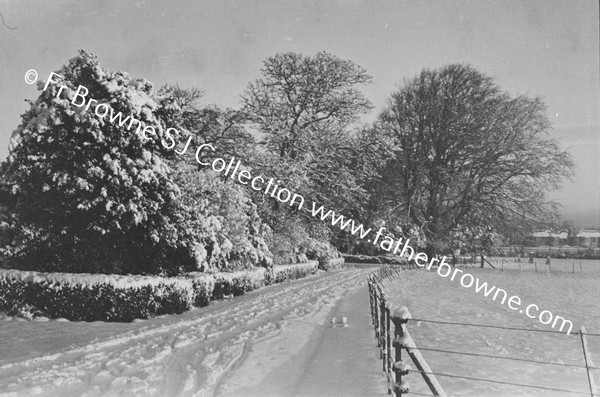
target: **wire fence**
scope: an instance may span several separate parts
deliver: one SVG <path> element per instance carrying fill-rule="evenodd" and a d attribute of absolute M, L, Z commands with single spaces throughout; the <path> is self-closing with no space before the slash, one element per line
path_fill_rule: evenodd
<path fill-rule="evenodd" d="M 464 327 L 492 328 L 511 331 L 567 335 L 559 331 L 459 322 L 444 321 L 432 319 L 413 318 L 407 308 L 403 307 L 392 312 L 385 297 L 384 280 L 393 280 L 401 275 L 401 272 L 414 268 L 414 266 L 382 265 L 378 270 L 371 273 L 368 281 L 371 306 L 371 314 L 383 366 L 384 373 L 387 378 L 388 392 L 400 396 L 405 394 L 443 396 L 446 394 L 437 378 L 451 378 L 469 381 L 563 393 L 600 397 L 599 393 L 592 374 L 592 370 L 600 370 L 592 361 L 587 346 L 587 337 L 600 337 L 598 333 L 587 333 L 584 327 L 577 333 L 569 336 L 581 340 L 583 364 L 573 364 L 469 352 L 441 349 L 434 346 L 417 346 L 412 339 L 407 326 L 409 322 L 423 322 Z M 544 366 L 554 366 L 586 370 L 588 392 L 515 382 L 432 371 L 420 351 L 440 353 L 455 356 L 476 357 L 493 360 L 497 359 Z M 407 378 L 410 373 L 419 373 L 433 394 L 412 393 Z M 403 360 L 403 351 L 407 353 L 417 369 L 412 369 L 407 361 Z"/>
<path fill-rule="evenodd" d="M 491 268 L 502 271 L 536 272 L 539 273 L 573 273 L 600 274 L 600 260 L 588 259 L 539 258 L 529 257 L 491 257 L 483 255 L 473 255 L 471 256 L 459 256 L 451 258 L 449 261 L 452 265 L 462 267 L 470 267 Z"/>

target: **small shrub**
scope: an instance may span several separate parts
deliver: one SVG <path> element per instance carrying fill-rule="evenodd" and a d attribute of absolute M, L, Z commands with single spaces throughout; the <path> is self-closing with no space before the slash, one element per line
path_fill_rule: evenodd
<path fill-rule="evenodd" d="M 348 263 L 362 263 L 381 264 L 382 262 L 383 261 L 379 257 L 375 256 L 348 254 L 344 254 L 345 261 Z"/>
<path fill-rule="evenodd" d="M 309 238 L 308 234 L 304 227 L 298 218 L 290 217 L 287 212 L 273 210 L 270 214 L 269 223 L 270 227 L 265 234 L 265 241 L 273 255 L 273 259 L 272 263 L 275 265 L 286 265 L 306 262 L 308 259 L 302 247 Z M 267 214 L 262 215 L 267 216 Z"/>
<path fill-rule="evenodd" d="M 301 249 L 306 253 L 306 257 L 310 260 L 315 260 L 319 262 L 319 268 L 325 271 L 326 262 L 331 259 L 334 259 L 340 257 L 339 251 L 329 243 L 325 241 L 317 240 L 313 238 L 309 238 L 302 244 Z"/>
<path fill-rule="evenodd" d="M 277 283 L 289 281 L 305 277 L 310 274 L 316 274 L 319 266 L 317 261 L 311 261 L 301 264 L 285 265 L 273 266 L 273 282 Z"/>
<path fill-rule="evenodd" d="M 215 287 L 215 277 L 209 274 L 197 272 L 193 272 L 185 274 L 185 278 L 191 280 L 195 296 L 195 306 L 207 306 L 213 295 Z"/>
<path fill-rule="evenodd" d="M 342 258 L 336 258 L 334 259 L 328 259 L 319 264 L 319 268 L 326 271 L 330 271 L 336 269 L 338 269 L 342 267 L 346 259 Z"/>
<path fill-rule="evenodd" d="M 262 268 L 257 268 L 250 271 L 226 272 L 214 273 L 215 285 L 213 295 L 213 299 L 221 299 L 225 296 L 229 295 L 238 296 L 250 291 L 257 289 L 265 285 L 265 279 L 266 269 Z"/>
<path fill-rule="evenodd" d="M 402 265 L 406 265 L 410 262 L 406 259 L 398 255 L 386 255 L 374 256 L 362 255 L 348 254 L 344 254 L 343 257 L 346 263 L 353 263 L 376 264 L 383 264 Z"/>

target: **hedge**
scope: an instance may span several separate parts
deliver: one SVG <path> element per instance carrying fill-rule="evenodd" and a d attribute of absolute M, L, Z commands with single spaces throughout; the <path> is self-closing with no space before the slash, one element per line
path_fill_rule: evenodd
<path fill-rule="evenodd" d="M 298 279 L 317 272 L 319 265 L 317 261 L 309 261 L 305 263 L 285 265 L 276 265 L 268 269 L 262 268 L 258 268 L 251 271 L 223 272 L 213 274 L 215 285 L 213 295 L 213 299 L 221 299 L 226 296 L 238 296 L 267 285 Z"/>
<path fill-rule="evenodd" d="M 183 313 L 195 306 L 206 306 L 210 300 L 221 299 L 226 296 L 237 296 L 270 284 L 298 279 L 317 272 L 319 264 L 316 260 L 301 264 L 285 265 L 226 273 L 188 273 L 181 277 L 174 278 L 93 274 L 49 273 L 0 269 L 0 312 L 27 317 L 43 316 L 53 318 L 64 318 L 74 321 L 116 321 L 127 322 L 137 318 L 144 319 L 163 314 Z"/>
<path fill-rule="evenodd" d="M 260 288 L 266 284 L 265 280 L 265 276 L 267 269 L 263 268 L 258 268 L 252 271 L 221 272 L 213 274 L 215 281 L 215 286 L 213 294 L 213 299 L 221 299 L 226 296 L 230 295 L 237 296 L 242 295 L 247 292 Z"/>
<path fill-rule="evenodd" d="M 318 271 L 319 263 L 316 261 L 311 261 L 302 264 L 286 265 L 273 266 L 273 283 L 278 283 L 286 281 L 290 281 L 296 279 L 304 277 L 310 274 L 314 274 Z"/>
<path fill-rule="evenodd" d="M 0 310 L 12 315 L 21 315 L 26 317 L 43 316 L 55 318 L 64 318 L 75 321 L 131 321 L 137 318 L 144 319 L 158 315 L 185 312 L 193 306 L 195 296 L 192 281 L 175 278 L 89 274 L 47 273 L 28 271 L 0 270 Z"/>
<path fill-rule="evenodd" d="M 346 262 L 351 263 L 379 264 L 406 264 L 407 260 L 399 256 L 371 256 L 360 254 L 343 254 L 343 258 L 344 258 Z"/>
<path fill-rule="evenodd" d="M 194 306 L 206 306 L 212 298 L 215 287 L 215 279 L 213 275 L 205 273 L 199 272 L 191 272 L 184 275 L 185 278 L 189 279 L 192 283 L 194 294 Z"/>
<path fill-rule="evenodd" d="M 319 268 L 323 270 L 328 271 L 335 269 L 338 269 L 342 267 L 345 261 L 346 260 L 342 257 L 343 258 L 335 258 L 327 260 L 322 263 L 319 263 Z"/>

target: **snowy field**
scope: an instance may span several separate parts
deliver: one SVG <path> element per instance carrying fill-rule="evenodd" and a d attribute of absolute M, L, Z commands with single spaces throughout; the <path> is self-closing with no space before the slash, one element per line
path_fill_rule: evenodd
<path fill-rule="evenodd" d="M 393 281 L 386 281 L 386 295 L 393 308 L 406 304 L 415 319 L 437 320 L 536 329 L 552 329 L 488 298 L 447 279 L 442 278 L 434 272 L 417 270 L 404 272 Z M 409 320 L 409 331 L 418 347 L 518 358 L 556 363 L 583 365 L 584 361 L 579 334 L 572 335 L 437 324 Z M 507 290 L 510 295 L 519 295 L 524 303 L 533 303 L 573 321 L 575 333 L 584 324 L 587 332 L 600 334 L 600 272 L 552 273 L 539 273 L 515 270 L 502 271 L 472 268 L 467 270 L 482 280 Z M 564 389 L 589 394 L 587 377 L 584 369 L 562 366 L 459 355 L 423 350 L 423 355 L 434 372 L 529 385 L 541 385 L 549 388 Z M 438 380 L 450 396 L 566 396 L 580 394 L 549 391 L 439 376 Z M 430 393 L 418 373 L 411 373 L 407 376 L 413 392 Z M 594 362 L 600 362 L 600 337 L 588 336 L 588 342 Z M 596 383 L 600 383 L 600 372 L 596 371 Z"/>
<path fill-rule="evenodd" d="M 271 286 L 228 301 L 213 302 L 208 307 L 195 309 L 187 313 L 131 323 L 84 323 L 49 321 L 45 322 L 27 321 L 4 316 L 0 320 L 0 396 L 215 396 L 223 395 L 228 389 L 223 387 L 232 372 L 241 365 L 256 344 L 274 337 L 296 324 L 309 324 L 317 318 L 325 319 L 325 315 L 347 291 L 365 282 L 369 269 L 342 269 L 287 283 Z M 309 338 L 314 324 L 302 334 L 302 327 L 297 327 L 299 334 L 291 335 L 293 343 L 288 343 L 283 351 L 273 351 L 263 367 L 244 375 L 259 382 L 260 378 L 268 375 L 268 368 L 281 367 Z M 278 380 L 285 385 L 285 377 Z"/>

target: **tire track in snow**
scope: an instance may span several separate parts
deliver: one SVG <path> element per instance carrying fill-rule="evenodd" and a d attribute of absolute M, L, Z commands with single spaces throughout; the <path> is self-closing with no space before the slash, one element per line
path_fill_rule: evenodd
<path fill-rule="evenodd" d="M 294 322 L 299 322 L 303 324 L 309 324 L 313 326 L 329 326 L 324 324 L 316 323 L 309 321 L 304 321 L 300 318 L 312 317 L 318 312 L 324 309 L 328 313 L 336 304 L 346 291 L 366 282 L 366 280 L 363 275 L 357 275 L 349 279 L 341 281 L 327 287 L 328 291 L 325 295 L 319 295 L 315 303 L 306 302 L 300 302 L 280 320 L 275 324 L 277 328 L 263 336 L 254 338 L 251 344 L 246 344 L 240 354 L 223 373 L 214 386 L 209 394 L 201 394 L 216 397 L 220 395 L 220 388 L 223 382 L 221 382 L 238 368 L 242 366 L 244 362 L 252 352 L 254 345 L 276 337 L 285 329 L 282 323 L 288 324 Z M 334 287 L 341 286 L 343 291 L 341 294 Z M 304 309 L 301 313 L 299 308 L 308 306 L 309 310 Z"/>
<path fill-rule="evenodd" d="M 347 288 L 365 276 L 367 271 L 354 269 L 344 269 L 322 275 L 264 288 L 228 302 L 219 302 L 186 315 L 170 317 L 161 321 L 150 320 L 144 327 L 92 342 L 84 347 L 72 349 L 66 348 L 64 352 L 46 355 L 0 366 L 0 396 L 54 395 L 58 396 L 73 395 L 93 396 L 104 395 L 211 396 L 219 382 L 235 364 L 236 360 L 243 360 L 255 341 L 275 332 L 292 318 L 303 315 L 328 304 L 328 299 L 334 299 L 332 291 Z M 23 323 L 25 327 L 34 327 L 36 323 Z"/>
<path fill-rule="evenodd" d="M 312 289 L 305 298 L 298 300 L 293 296 L 287 296 L 288 300 L 281 303 L 282 308 L 265 317 L 259 319 L 239 330 L 232 330 L 218 336 L 215 340 L 209 341 L 208 350 L 221 348 L 221 354 L 216 362 L 208 362 L 203 365 L 212 376 L 202 386 L 194 396 L 214 396 L 221 380 L 227 376 L 229 371 L 240 365 L 252 350 L 252 345 L 266 336 L 280 332 L 283 325 L 296 317 L 311 314 L 326 305 L 332 306 L 334 302 L 330 302 L 335 294 L 335 287 L 344 287 L 339 289 L 347 290 L 348 286 L 360 279 L 364 280 L 364 274 L 356 274 L 351 277 L 332 282 L 325 283 L 318 289 Z M 317 301 L 313 308 L 308 311 L 300 309 L 304 306 L 309 305 L 311 301 Z M 238 346 L 245 341 L 242 349 Z M 290 300 L 296 303 L 290 304 L 286 302 Z"/>

